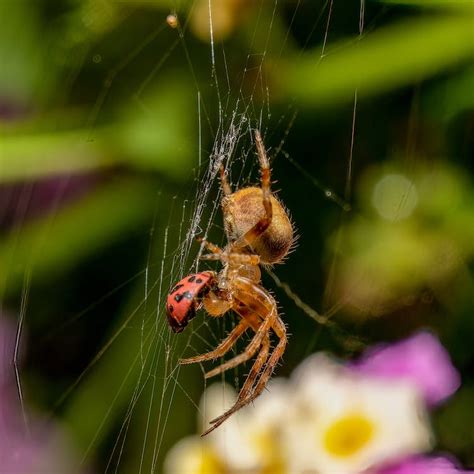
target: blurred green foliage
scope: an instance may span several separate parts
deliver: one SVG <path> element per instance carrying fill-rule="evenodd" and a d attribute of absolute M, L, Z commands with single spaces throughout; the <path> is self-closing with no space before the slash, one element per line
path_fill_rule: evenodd
<path fill-rule="evenodd" d="M 360 30 L 360 3 L 335 2 L 329 19 L 325 1 L 241 2 L 241 12 L 219 30 L 219 4 L 214 2 L 215 39 L 213 71 L 210 44 L 198 38 L 200 1 L 87 1 L 7 0 L 0 3 L 0 179 L 6 209 L 13 209 L 13 223 L 5 218 L 0 236 L 0 292 L 10 313 L 24 311 L 29 343 L 23 372 L 27 402 L 62 419 L 77 442 L 80 455 L 101 469 L 119 463 L 126 472 L 158 468 L 168 447 L 195 427 L 195 404 L 204 386 L 199 368 L 177 369 L 176 360 L 183 352 L 211 348 L 232 322 L 202 324 L 202 314 L 182 338 L 170 336 L 162 310 L 163 298 L 173 281 L 188 269 L 199 248 L 182 243 L 192 219 L 215 140 L 227 133 L 234 114 L 246 113 L 252 127 L 263 126 L 281 198 L 292 212 L 300 237 L 298 248 L 276 272 L 303 300 L 323 314 L 336 313 L 338 331 L 330 331 L 309 319 L 266 274 L 263 283 L 275 290 L 293 336 L 280 374 L 287 374 L 309 352 L 329 349 L 346 358 L 354 354 L 348 334 L 364 343 L 401 337 L 420 325 L 437 329 L 463 376 L 463 390 L 434 418 L 440 446 L 474 467 L 474 425 L 464 422 L 474 402 L 473 297 L 474 228 L 472 182 L 474 143 L 474 10 L 470 1 L 365 1 L 364 29 Z M 374 188 L 386 174 L 402 175 L 416 188 L 417 202 L 406 218 L 385 219 L 374 205 Z M 64 180 L 48 209 L 30 216 L 27 209 L 34 207 L 35 192 L 55 177 Z M 94 179 L 84 195 L 66 200 L 68 184 L 78 176 Z M 240 158 L 252 152 L 250 141 L 235 152 L 234 177 L 245 177 Z M 205 230 L 217 195 L 217 183 L 213 183 L 200 225 Z M 383 197 L 402 207 L 410 193 L 401 189 Z M 176 30 L 166 25 L 166 15 L 176 11 L 182 25 Z M 218 216 L 209 233 L 218 243 L 223 236 Z M 17 203 L 8 194 L 12 187 L 20 190 Z M 283 150 L 274 155 L 284 137 Z M 242 371 L 231 374 L 235 383 Z M 354 139 L 351 143 L 354 110 Z"/>
<path fill-rule="evenodd" d="M 284 73 L 279 77 L 280 85 L 279 91 L 286 100 L 288 96 L 295 97 L 299 104 L 311 105 L 334 104 L 339 102 L 352 100 L 356 88 L 361 96 L 375 95 L 416 81 L 420 81 L 460 62 L 474 57 L 474 36 L 472 12 L 461 12 L 454 14 L 409 20 L 390 26 L 354 41 L 333 45 L 325 51 L 325 57 L 319 58 L 319 52 L 311 53 L 283 68 Z"/>

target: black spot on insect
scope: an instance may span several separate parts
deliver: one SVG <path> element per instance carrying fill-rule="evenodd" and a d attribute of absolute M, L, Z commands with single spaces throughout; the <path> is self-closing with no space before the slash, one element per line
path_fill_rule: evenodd
<path fill-rule="evenodd" d="M 195 275 L 191 276 L 188 280 L 188 282 L 193 283 L 196 278 L 196 276 Z"/>
<path fill-rule="evenodd" d="M 168 309 L 169 313 L 173 313 L 174 309 L 173 305 L 170 304 L 168 307 Z"/>
<path fill-rule="evenodd" d="M 184 299 L 185 298 L 189 300 L 192 300 L 193 298 L 193 294 L 191 292 L 187 291 L 185 292 L 181 295 Z"/>
<path fill-rule="evenodd" d="M 187 320 L 183 323 L 181 323 L 168 314 L 167 313 L 167 317 L 169 325 L 173 331 L 173 332 L 178 333 L 182 332 L 187 324 Z"/>
<path fill-rule="evenodd" d="M 196 313 L 195 309 L 192 305 L 182 319 L 174 317 L 168 312 L 167 317 L 169 325 L 173 331 L 173 332 L 178 333 L 182 332 L 188 324 L 189 321 L 195 317 Z"/>
<path fill-rule="evenodd" d="M 170 292 L 170 294 L 172 294 L 176 292 L 185 285 L 183 284 L 177 284 L 175 287 L 174 286 Z"/>
<path fill-rule="evenodd" d="M 192 319 L 196 316 L 196 309 L 193 307 L 191 307 L 188 312 L 186 316 L 187 316 L 188 321 Z"/>
<path fill-rule="evenodd" d="M 200 278 L 197 278 L 196 281 L 197 284 L 199 284 L 203 282 L 204 281 Z"/>
<path fill-rule="evenodd" d="M 176 294 L 174 297 L 175 301 L 178 303 L 183 299 L 183 295 L 182 293 L 180 294 Z"/>

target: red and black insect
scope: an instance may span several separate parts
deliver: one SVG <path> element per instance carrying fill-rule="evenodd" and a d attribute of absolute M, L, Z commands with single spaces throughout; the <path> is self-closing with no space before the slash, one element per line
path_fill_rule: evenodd
<path fill-rule="evenodd" d="M 168 294 L 166 307 L 168 322 L 173 331 L 176 333 L 182 332 L 189 322 L 195 315 L 202 303 L 202 297 L 209 292 L 213 284 L 215 277 L 215 273 L 210 271 L 205 271 L 195 274 L 189 275 L 184 278 L 175 285 Z"/>

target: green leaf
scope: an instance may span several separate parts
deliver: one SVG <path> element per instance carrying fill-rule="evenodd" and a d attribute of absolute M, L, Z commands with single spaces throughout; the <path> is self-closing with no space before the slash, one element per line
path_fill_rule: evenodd
<path fill-rule="evenodd" d="M 88 130 L 74 130 L 73 131 L 50 133 L 20 134 L 4 135 L 0 136 L 0 182 L 9 182 L 29 180 L 62 174 L 84 172 L 103 168 L 117 163 L 117 159 L 106 153 L 103 140 L 99 139 L 92 140 L 88 139 Z"/>
<path fill-rule="evenodd" d="M 461 62 L 474 59 L 474 16 L 469 14 L 462 15 L 445 15 L 407 21 L 368 34 L 361 39 L 343 47 L 336 45 L 328 49 L 327 55 L 322 58 L 315 51 L 289 64 L 279 64 L 278 91 L 281 99 L 293 98 L 302 105 L 311 106 L 332 105 L 352 101 L 356 90 L 360 96 L 374 96 L 427 78 Z"/>
<path fill-rule="evenodd" d="M 378 0 L 382 3 L 402 5 L 412 7 L 425 7 L 429 8 L 436 7 L 447 8 L 460 9 L 472 9 L 474 6 L 472 0 Z"/>
<path fill-rule="evenodd" d="M 1 67 L 0 82 L 0 95 L 4 101 L 8 98 L 12 106 L 23 106 L 31 101 L 37 103 L 39 97 L 43 95 L 50 87 L 53 66 L 47 67 L 46 46 L 42 42 L 44 34 L 41 30 L 39 6 L 36 2 L 30 2 L 23 0 L 17 0 L 11 1 L 5 0 L 0 2 L 0 16 L 3 20 L 0 29 L 0 63 Z"/>
<path fill-rule="evenodd" d="M 197 156 L 197 96 L 191 83 L 183 80 L 170 79 L 162 81 L 150 92 L 142 95 L 137 94 L 125 110 L 121 122 L 109 132 L 108 141 L 112 148 L 123 155 L 127 163 L 139 168 L 147 170 L 164 170 L 178 180 L 182 180 L 190 175 L 190 169 Z"/>
<path fill-rule="evenodd" d="M 57 175 L 79 173 L 124 164 L 136 168 L 163 172 L 180 181 L 188 177 L 194 160 L 197 155 L 197 114 L 193 113 L 193 107 L 197 108 L 197 99 L 194 95 L 192 86 L 189 82 L 180 80 L 165 80 L 154 86 L 152 90 L 142 96 L 136 96 L 123 110 L 116 123 L 105 127 L 41 133 L 12 133 L 0 135 L 0 183 L 30 180 Z"/>
<path fill-rule="evenodd" d="M 451 120 L 464 111 L 474 109 L 474 67 L 468 67 L 459 74 L 444 81 L 441 84 L 437 83 L 425 94 L 424 102 L 425 108 L 437 117 L 447 121 Z"/>

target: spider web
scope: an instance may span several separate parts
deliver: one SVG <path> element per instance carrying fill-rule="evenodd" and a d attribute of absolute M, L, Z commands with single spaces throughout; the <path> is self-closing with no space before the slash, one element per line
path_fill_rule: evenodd
<path fill-rule="evenodd" d="M 198 161 L 199 167 L 195 193 L 192 198 L 183 200 L 177 238 L 170 242 L 170 227 L 165 230 L 159 278 L 145 283 L 144 306 L 154 306 L 151 320 L 146 315 L 142 322 L 142 332 L 139 357 L 140 369 L 133 393 L 110 454 L 107 470 L 119 469 L 123 461 L 123 453 L 127 443 L 128 431 L 139 400 L 148 408 L 141 448 L 140 471 L 158 471 L 165 449 L 163 445 L 166 433 L 176 416 L 174 409 L 178 397 L 186 397 L 191 417 L 199 410 L 194 390 L 184 385 L 186 377 L 182 374 L 189 367 L 181 368 L 176 361 L 186 354 L 194 354 L 213 349 L 235 323 L 234 318 L 227 316 L 217 321 L 211 321 L 204 316 L 197 318 L 179 342 L 164 322 L 163 308 L 168 289 L 188 273 L 198 271 L 208 267 L 198 260 L 204 249 L 196 244 L 196 236 L 215 241 L 211 236 L 220 235 L 220 245 L 225 245 L 220 217 L 221 192 L 218 180 L 219 167 L 223 164 L 230 176 L 230 182 L 234 189 L 258 180 L 252 135 L 255 128 L 262 131 L 264 139 L 276 133 L 268 128 L 271 121 L 270 86 L 265 82 L 264 68 L 278 5 L 275 0 L 267 28 L 263 51 L 248 54 L 239 89 L 230 86 L 230 73 L 224 45 L 214 41 L 213 2 L 208 2 L 209 33 L 210 79 L 218 105 L 217 125 L 213 125 L 207 114 L 198 82 L 195 78 L 197 110 L 201 137 L 203 128 L 208 127 L 215 138 L 212 149 L 203 152 L 200 145 Z M 311 185 L 318 189 L 344 213 L 350 210 L 353 153 L 357 112 L 357 91 L 355 91 L 352 117 L 350 151 L 347 161 L 347 174 L 344 195 L 339 195 L 307 173 Z M 271 156 L 273 166 L 277 167 L 278 155 L 284 156 L 304 176 L 304 169 L 284 148 L 286 139 L 298 114 L 292 107 L 277 120 L 282 129 L 280 141 Z M 281 281 L 273 271 L 269 270 L 270 275 L 305 314 L 313 318 L 320 324 L 329 325 L 329 318 L 338 310 L 337 305 L 321 315 L 301 300 L 289 285 Z M 326 46 L 331 26 L 333 0 L 329 0 L 322 8 L 311 35 L 325 16 L 324 35 L 320 58 L 326 54 Z M 188 51 L 185 23 L 177 32 L 190 70 L 194 78 L 192 58 Z M 360 2 L 359 35 L 364 33 L 364 0 Z M 238 389 L 243 375 L 241 367 L 234 369 L 233 383 Z M 249 71 L 254 74 L 253 86 L 247 88 L 247 95 L 243 90 Z M 301 3 L 297 2 L 287 31 L 286 40 Z M 159 286 L 156 300 L 149 297 L 155 284 Z M 261 15 L 263 3 L 259 7 L 257 15 Z M 332 291 L 329 284 L 326 289 L 327 295 Z M 257 21 L 255 34 L 261 22 Z M 202 376 L 206 368 L 201 367 Z M 281 44 L 280 56 L 284 48 Z"/>
<path fill-rule="evenodd" d="M 274 175 L 278 178 L 278 167 L 284 162 L 290 163 L 317 205 L 332 206 L 340 216 L 340 224 L 351 208 L 353 164 L 356 157 L 358 93 L 355 89 L 347 133 L 350 146 L 341 168 L 345 170 L 343 189 L 339 192 L 307 170 L 299 158 L 286 151 L 286 144 L 299 117 L 298 108 L 290 104 L 275 121 L 272 110 L 272 85 L 267 82 L 265 71 L 269 58 L 281 57 L 295 27 L 302 4 L 300 0 L 291 5 L 284 40 L 279 52 L 270 51 L 270 38 L 280 18 L 281 1 L 259 2 L 252 13 L 255 17 L 254 38 L 263 31 L 264 39 L 249 45 L 244 68 L 236 71 L 226 52 L 226 43 L 215 40 L 215 2 L 208 0 L 209 54 L 208 80 L 215 100 L 206 103 L 189 44 L 192 37 L 185 19 L 175 31 L 176 37 L 166 51 L 157 55 L 156 62 L 138 83 L 133 99 L 148 113 L 145 95 L 149 83 L 162 73 L 169 58 L 180 57 L 181 69 L 191 76 L 195 101 L 190 105 L 199 123 L 199 144 L 193 189 L 177 191 L 171 208 L 162 211 L 157 204 L 155 220 L 149 227 L 149 247 L 145 268 L 85 307 L 82 312 L 65 322 L 68 331 L 73 331 L 77 321 L 110 297 L 133 283 L 136 287 L 129 307 L 86 368 L 63 390 L 54 407 L 54 411 L 83 410 L 98 383 L 97 377 L 105 373 L 112 354 L 126 351 L 126 367 L 108 367 L 119 374 L 113 378 L 107 406 L 96 407 L 94 428 L 88 426 L 81 450 L 82 462 L 86 465 L 97 460 L 99 450 L 103 453 L 105 471 L 160 472 L 164 455 L 172 442 L 193 428 L 199 408 L 197 402 L 206 384 L 203 378 L 204 368 L 181 367 L 176 363 L 180 357 L 213 349 L 235 323 L 232 315 L 212 321 L 202 313 L 195 318 L 185 332 L 178 336 L 171 333 L 166 323 L 164 304 L 169 288 L 188 273 L 216 267 L 199 261 L 202 249 L 196 241 L 197 235 L 221 245 L 225 243 L 220 211 L 219 165 L 224 164 L 234 189 L 259 181 L 253 141 L 253 130 L 260 129 L 270 157 Z M 351 336 L 330 319 L 339 309 L 339 304 L 328 306 L 333 285 L 330 273 L 325 285 L 323 303 L 320 311 L 303 301 L 291 282 L 280 279 L 279 268 L 267 271 L 265 282 L 274 282 L 277 300 L 285 299 L 286 322 L 291 329 L 292 319 L 302 314 L 316 321 L 315 336 L 305 350 L 313 350 L 321 327 L 330 327 L 342 340 Z M 89 116 L 87 132 L 92 139 L 107 97 L 124 71 L 156 38 L 169 33 L 170 28 L 162 17 L 161 23 L 151 34 L 124 54 L 121 62 L 111 67 Z M 329 0 L 316 7 L 312 28 L 303 42 L 302 53 L 316 44 L 321 45 L 320 59 L 326 56 L 334 18 L 334 0 Z M 16 358 L 18 358 L 23 326 L 28 323 L 28 295 L 31 284 L 27 275 L 24 285 L 18 330 Z M 177 0 L 169 13 L 178 12 L 178 21 L 183 21 L 179 12 L 187 10 L 189 19 L 197 2 L 193 2 L 188 10 Z M 359 37 L 364 34 L 365 0 L 360 0 Z M 237 368 L 233 373 L 233 384 L 240 386 L 245 369 Z M 215 138 L 211 147 L 205 148 L 202 137 L 209 134 Z M 17 367 L 18 393 L 23 400 L 21 372 Z M 237 74 L 241 77 L 240 86 L 231 85 L 230 78 Z M 29 190 L 24 188 L 21 195 L 27 203 Z M 185 406 L 186 413 L 178 413 L 175 408 Z M 208 110 L 213 102 L 217 102 L 217 110 Z M 284 201 L 284 188 L 279 194 Z"/>

